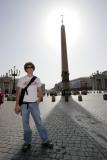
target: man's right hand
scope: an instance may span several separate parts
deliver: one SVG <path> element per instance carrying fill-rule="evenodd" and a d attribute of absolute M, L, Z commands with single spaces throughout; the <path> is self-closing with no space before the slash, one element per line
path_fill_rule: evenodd
<path fill-rule="evenodd" d="M 21 106 L 17 105 L 15 107 L 15 113 L 18 114 L 21 112 L 20 107 Z"/>

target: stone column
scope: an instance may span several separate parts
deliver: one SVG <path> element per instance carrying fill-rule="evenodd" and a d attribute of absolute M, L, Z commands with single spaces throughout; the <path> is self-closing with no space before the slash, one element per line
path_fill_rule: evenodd
<path fill-rule="evenodd" d="M 65 27 L 63 24 L 63 20 L 62 19 L 61 32 L 61 55 L 62 69 L 62 75 L 61 73 L 62 79 L 62 95 L 65 95 L 66 93 L 70 93 L 69 77 L 68 65 L 67 52 L 66 38 Z"/>

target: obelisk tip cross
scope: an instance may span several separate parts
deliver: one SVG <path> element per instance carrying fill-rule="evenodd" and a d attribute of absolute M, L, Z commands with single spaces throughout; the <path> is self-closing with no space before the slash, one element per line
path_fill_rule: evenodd
<path fill-rule="evenodd" d="M 63 19 L 64 15 L 61 15 L 61 21 L 63 25 Z"/>

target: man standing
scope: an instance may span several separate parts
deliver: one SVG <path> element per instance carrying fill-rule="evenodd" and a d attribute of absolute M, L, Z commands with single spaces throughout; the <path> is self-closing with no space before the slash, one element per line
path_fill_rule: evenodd
<path fill-rule="evenodd" d="M 35 69 L 35 67 L 33 63 L 31 62 L 27 62 L 26 64 L 25 62 L 24 69 L 26 73 L 27 71 L 27 75 L 19 79 L 16 89 L 16 102 L 15 111 L 17 115 L 21 110 L 22 118 L 24 133 L 24 140 L 25 142 L 22 148 L 23 151 L 27 151 L 31 146 L 32 138 L 32 132 L 29 123 L 29 119 L 30 113 L 32 116 L 34 121 L 37 128 L 39 134 L 42 140 L 42 146 L 45 147 L 49 148 L 53 148 L 53 145 L 51 141 L 49 141 L 48 137 L 48 133 L 45 127 L 43 126 L 42 121 L 40 115 L 39 105 L 38 105 L 41 100 L 42 96 L 43 98 L 43 94 L 42 92 L 40 79 L 37 76 L 36 78 L 29 86 L 27 89 L 27 94 L 26 91 L 24 96 L 23 103 L 20 107 L 19 104 L 19 100 L 21 92 L 21 89 L 26 87 L 28 83 L 29 83 L 33 76 L 33 72 Z"/>

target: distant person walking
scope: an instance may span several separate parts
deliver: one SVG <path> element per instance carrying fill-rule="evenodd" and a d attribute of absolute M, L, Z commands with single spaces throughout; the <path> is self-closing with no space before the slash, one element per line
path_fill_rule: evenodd
<path fill-rule="evenodd" d="M 2 91 L 0 87 L 0 107 L 1 109 L 1 104 L 3 104 L 4 98 L 4 93 L 3 95 Z"/>
<path fill-rule="evenodd" d="M 23 151 L 27 151 L 31 146 L 32 138 L 32 131 L 29 124 L 29 118 L 30 114 L 32 115 L 34 122 L 37 128 L 39 134 L 42 140 L 42 146 L 48 148 L 53 148 L 53 145 L 51 141 L 49 141 L 48 137 L 48 133 L 45 127 L 43 126 L 42 121 L 40 116 L 39 103 L 43 97 L 43 95 L 41 87 L 41 82 L 39 78 L 37 77 L 35 77 L 35 80 L 31 83 L 27 89 L 25 94 L 24 97 L 23 103 L 20 107 L 19 105 L 19 101 L 21 93 L 21 90 L 26 87 L 33 77 L 34 77 L 33 72 L 35 69 L 35 67 L 33 63 L 31 62 L 27 62 L 26 64 L 25 62 L 24 69 L 26 73 L 27 71 L 27 75 L 23 76 L 25 77 L 20 78 L 17 84 L 16 91 L 16 103 L 15 110 L 16 114 L 20 113 L 21 110 L 21 112 L 23 125 L 24 133 L 24 140 L 25 142 L 22 148 Z"/>

